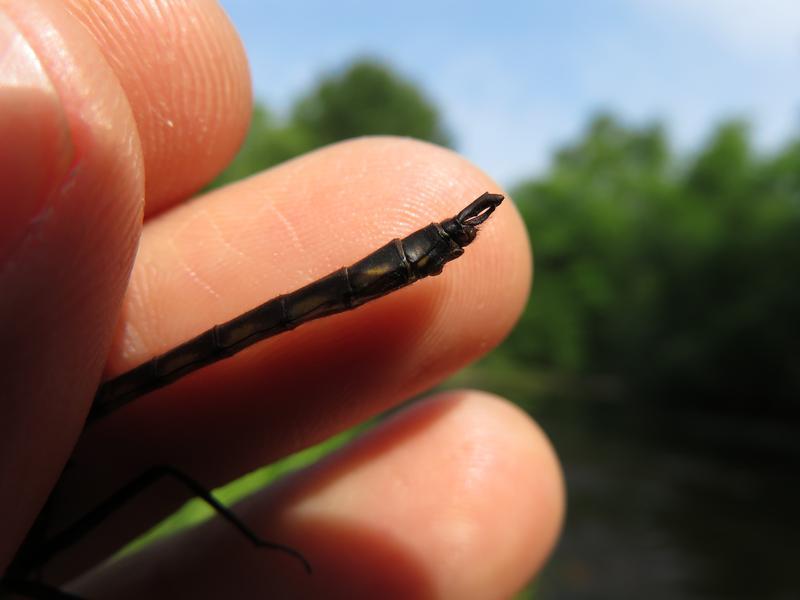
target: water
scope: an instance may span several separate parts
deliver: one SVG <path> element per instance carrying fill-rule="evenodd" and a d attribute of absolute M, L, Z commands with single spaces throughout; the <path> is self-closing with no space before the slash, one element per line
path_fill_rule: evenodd
<path fill-rule="evenodd" d="M 656 413 L 645 407 L 636 410 L 629 404 L 606 403 L 582 406 L 549 406 L 536 416 L 553 440 L 564 466 L 568 490 L 568 513 L 564 534 L 552 560 L 537 584 L 536 600 L 720 598 L 800 599 L 800 428 L 795 424 L 685 413 Z"/>

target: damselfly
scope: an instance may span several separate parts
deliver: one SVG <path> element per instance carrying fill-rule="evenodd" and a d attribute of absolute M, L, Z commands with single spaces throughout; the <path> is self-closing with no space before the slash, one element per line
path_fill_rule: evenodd
<path fill-rule="evenodd" d="M 279 296 L 227 322 L 213 327 L 192 339 L 101 385 L 95 397 L 86 423 L 87 427 L 139 397 L 174 382 L 192 372 L 234 354 L 255 343 L 294 328 L 309 321 L 349 310 L 386 295 L 426 277 L 438 275 L 446 264 L 462 255 L 465 247 L 476 238 L 478 228 L 502 202 L 504 196 L 486 192 L 453 217 L 427 226 L 401 239 L 395 239 L 348 267 L 344 267 L 293 292 Z M 76 543 L 102 522 L 105 518 L 161 477 L 173 477 L 202 499 L 257 546 L 284 552 L 298 559 L 310 573 L 311 567 L 301 553 L 287 546 L 262 540 L 202 486 L 176 469 L 166 466 L 156 466 L 142 474 L 58 534 L 49 537 L 45 532 L 47 504 L 0 582 L 0 590 L 34 598 L 74 598 L 76 597 L 32 578 L 54 556 Z"/>

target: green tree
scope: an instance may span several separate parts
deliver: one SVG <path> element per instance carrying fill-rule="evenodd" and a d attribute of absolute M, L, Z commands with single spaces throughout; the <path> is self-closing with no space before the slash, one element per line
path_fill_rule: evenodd
<path fill-rule="evenodd" d="M 312 92 L 300 99 L 292 112 L 292 123 L 306 131 L 321 145 L 356 136 L 383 134 L 408 136 L 430 141 L 442 145 L 450 145 L 450 137 L 443 125 L 439 112 L 414 83 L 402 77 L 386 66 L 375 60 L 365 59 L 356 62 L 341 71 L 325 76 Z"/>
<path fill-rule="evenodd" d="M 760 157 L 752 150 L 746 125 L 736 122 L 723 124 L 695 157 L 685 164 L 672 154 L 660 127 L 629 128 L 607 115 L 595 118 L 582 139 L 558 153 L 548 174 L 518 187 L 515 194 L 529 227 L 537 257 L 537 273 L 532 302 L 504 350 L 525 366 L 544 366 L 566 374 L 612 376 L 637 397 L 723 410 L 800 413 L 800 378 L 797 374 L 800 340 L 793 334 L 800 297 L 800 279 L 792 275 L 792 265 L 800 256 L 800 144 L 795 143 L 773 157 Z"/>
<path fill-rule="evenodd" d="M 414 83 L 397 74 L 392 68 L 374 60 L 365 59 L 353 63 L 341 71 L 322 77 L 319 83 L 295 102 L 287 119 L 279 119 L 261 102 L 256 103 L 247 137 L 240 151 L 230 165 L 212 184 L 212 188 L 232 182 L 327 144 L 358 136 L 384 134 L 414 137 L 443 145 L 450 145 L 451 141 L 439 112 Z"/>
<path fill-rule="evenodd" d="M 532 299 L 518 328 L 508 341 L 507 348 L 526 364 L 570 373 L 601 372 L 607 367 L 602 363 L 627 336 L 617 329 L 620 320 L 617 313 L 623 309 L 631 318 L 632 304 L 648 303 L 652 290 L 650 274 L 636 263 L 641 260 L 636 247 L 641 221 L 647 217 L 647 208 L 656 196 L 669 193 L 668 147 L 661 127 L 652 126 L 639 131 L 629 130 L 605 114 L 595 119 L 579 142 L 558 152 L 549 173 L 540 179 L 519 185 L 514 193 L 531 235 L 536 258 L 536 275 Z M 626 298 L 626 308 L 617 305 L 619 298 Z M 641 275 L 634 277 L 633 268 Z"/>

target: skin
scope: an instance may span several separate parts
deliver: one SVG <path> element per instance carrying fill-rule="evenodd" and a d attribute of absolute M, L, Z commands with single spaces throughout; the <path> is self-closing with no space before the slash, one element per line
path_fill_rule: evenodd
<path fill-rule="evenodd" d="M 477 241 L 443 273 L 360 309 L 308 325 L 257 346 L 138 401 L 79 436 L 98 381 L 128 369 L 215 324 L 358 259 L 390 239 L 452 215 L 485 190 L 500 191 L 496 183 L 454 153 L 416 141 L 388 138 L 361 139 L 333 145 L 187 203 L 231 158 L 246 131 L 251 107 L 250 81 L 242 46 L 222 10 L 211 1 L 156 3 L 0 0 L 0 42 L 6 75 L 0 78 L 0 133 L 13 143 L 0 146 L 0 315 L 5 347 L 0 376 L 0 566 L 7 565 L 73 451 L 73 462 L 53 524 L 66 523 L 152 464 L 172 464 L 212 488 L 366 419 L 430 387 L 495 346 L 511 329 L 527 298 L 532 268 L 525 228 L 511 202 L 505 202 L 484 227 Z M 282 595 L 314 597 L 482 598 L 509 597 L 539 570 L 558 536 L 565 500 L 560 470 L 547 438 L 527 416 L 502 399 L 472 390 L 435 396 L 399 412 L 344 450 L 233 507 L 261 536 L 300 548 L 316 568 L 310 578 L 287 556 L 254 549 L 216 520 L 107 567 L 90 569 L 185 500 L 185 493 L 167 481 L 154 487 L 75 548 L 49 565 L 46 579 L 91 597 L 171 597 L 179 590 L 195 597 Z"/>

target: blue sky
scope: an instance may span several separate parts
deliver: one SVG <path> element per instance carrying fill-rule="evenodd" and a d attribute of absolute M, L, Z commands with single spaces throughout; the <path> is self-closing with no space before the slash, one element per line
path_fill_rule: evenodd
<path fill-rule="evenodd" d="M 408 0 L 385 2 L 347 0 L 278 2 L 258 0 L 222 0 L 248 50 L 256 95 L 279 112 L 310 87 L 320 73 L 341 67 L 356 56 L 374 56 L 385 60 L 422 87 L 440 109 L 460 151 L 507 186 L 542 171 L 553 150 L 576 136 L 596 110 L 611 109 L 633 124 L 660 118 L 667 124 L 679 148 L 688 150 L 698 145 L 718 121 L 735 115 L 752 121 L 757 142 L 767 150 L 800 133 L 800 0 L 501 0 L 473 2 Z"/>

